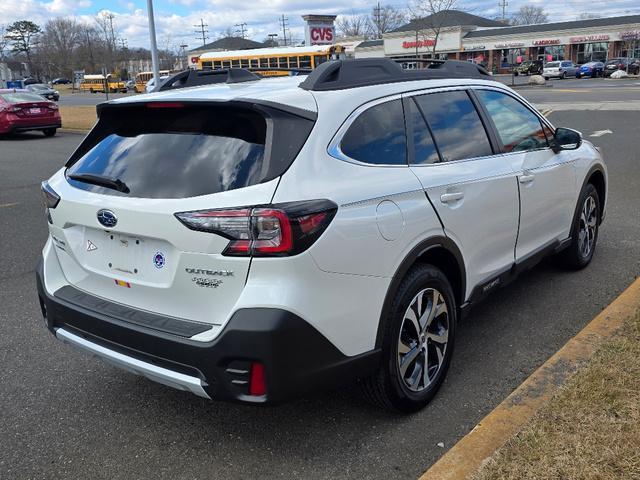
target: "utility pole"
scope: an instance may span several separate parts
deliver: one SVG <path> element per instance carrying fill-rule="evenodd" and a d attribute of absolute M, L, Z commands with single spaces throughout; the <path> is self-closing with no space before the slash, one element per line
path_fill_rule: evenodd
<path fill-rule="evenodd" d="M 239 28 L 237 31 L 236 29 L 236 33 L 240 33 L 242 39 L 245 39 L 245 35 L 247 23 L 246 22 L 242 22 L 234 25 Z"/>
<path fill-rule="evenodd" d="M 279 35 L 276 33 L 270 33 L 272 34 L 268 34 L 268 36 L 270 40 L 270 46 L 277 46 L 277 41 L 274 39 Z"/>
<path fill-rule="evenodd" d="M 119 40 L 120 44 L 120 48 L 124 50 L 128 48 L 128 43 L 127 39 L 123 38 L 120 38 Z"/>
<path fill-rule="evenodd" d="M 160 81 L 157 46 L 156 37 L 155 24 L 153 10 L 153 5 L 152 0 L 147 0 L 148 17 L 150 38 L 150 45 L 152 60 L 152 66 L 154 82 L 154 86 L 153 91 L 157 91 L 160 86 Z"/>
<path fill-rule="evenodd" d="M 206 44 L 206 40 L 210 38 L 206 35 L 208 33 L 208 29 L 204 28 L 209 26 L 207 25 L 209 24 L 204 24 L 204 22 L 202 18 L 200 24 L 194 25 L 194 27 L 198 27 L 199 29 L 194 31 L 199 35 L 196 38 L 200 39 L 201 37 L 204 46 Z"/>
<path fill-rule="evenodd" d="M 186 49 L 188 46 L 188 44 L 182 44 L 179 46 L 181 50 L 180 65 L 181 69 L 184 69 L 183 64 L 183 62 L 185 57 Z"/>
<path fill-rule="evenodd" d="M 499 6 L 502 10 L 502 20 L 505 21 L 506 21 L 506 9 L 508 5 L 508 4 L 507 0 L 502 0 L 499 2 Z"/>
<path fill-rule="evenodd" d="M 280 22 L 282 27 L 283 37 L 283 46 L 287 46 L 287 26 L 288 18 L 287 16 L 286 18 L 284 14 L 282 14 Z"/>
<path fill-rule="evenodd" d="M 377 30 L 377 39 L 381 39 L 381 10 L 380 3 L 378 2 L 376 7 L 374 7 L 374 17 Z"/>

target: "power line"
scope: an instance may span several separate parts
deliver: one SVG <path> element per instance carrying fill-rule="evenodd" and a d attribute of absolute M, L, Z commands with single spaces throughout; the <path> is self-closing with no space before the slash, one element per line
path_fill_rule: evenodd
<path fill-rule="evenodd" d="M 208 24 L 204 24 L 204 22 L 202 18 L 200 24 L 193 25 L 195 26 L 193 27 L 198 27 L 198 30 L 193 31 L 198 34 L 197 39 L 202 39 L 203 45 L 207 44 L 206 43 L 206 40 L 210 38 L 207 34 L 209 30 L 204 27 L 208 27 Z"/>
<path fill-rule="evenodd" d="M 283 13 L 280 20 L 280 22 L 282 27 L 283 37 L 283 45 L 287 47 L 287 42 L 288 18 Z"/>
<path fill-rule="evenodd" d="M 242 39 L 245 39 L 245 35 L 247 23 L 246 22 L 242 22 L 239 24 L 235 24 L 236 27 L 240 27 L 239 28 L 236 32 L 241 34 Z"/>

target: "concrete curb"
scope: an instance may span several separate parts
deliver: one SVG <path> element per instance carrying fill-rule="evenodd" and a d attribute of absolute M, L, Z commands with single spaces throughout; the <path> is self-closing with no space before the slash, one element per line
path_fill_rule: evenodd
<path fill-rule="evenodd" d="M 77 129 L 65 128 L 63 127 L 58 129 L 59 132 L 68 133 L 81 134 L 85 134 L 89 133 L 90 130 L 89 129 L 85 130 L 81 129 Z"/>
<path fill-rule="evenodd" d="M 602 343 L 615 335 L 626 320 L 640 308 L 640 278 L 637 278 L 628 288 L 598 315 L 581 331 L 552 356 L 465 436 L 423 474 L 419 480 L 458 480 L 467 479 L 481 467 L 484 461 L 521 429 L 551 398 L 575 371 L 588 360 Z"/>

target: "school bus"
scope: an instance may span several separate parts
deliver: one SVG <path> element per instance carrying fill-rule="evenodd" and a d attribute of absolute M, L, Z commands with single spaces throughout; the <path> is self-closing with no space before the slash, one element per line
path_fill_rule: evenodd
<path fill-rule="evenodd" d="M 85 75 L 80 84 L 80 91 L 88 91 L 92 93 L 99 92 L 105 93 L 105 83 L 108 87 L 108 91 L 114 93 L 120 91 L 126 94 L 127 90 L 126 85 L 124 81 L 114 79 L 111 74 L 107 74 L 106 78 L 101 74 L 99 75 Z"/>
<path fill-rule="evenodd" d="M 147 83 L 153 76 L 153 72 L 141 72 L 136 74 L 135 81 L 135 85 L 134 89 L 136 93 L 145 93 L 145 88 Z M 169 75 L 172 72 L 169 70 L 159 70 L 160 77 Z"/>
<path fill-rule="evenodd" d="M 343 48 L 337 44 L 328 46 L 288 47 L 281 47 L 215 52 L 202 53 L 198 60 L 197 69 L 205 70 L 210 69 L 245 68 L 257 69 L 258 74 L 275 76 L 288 75 L 287 71 L 276 71 L 270 70 L 260 71 L 259 68 L 289 68 L 312 69 L 333 58 L 338 58 L 343 52 Z"/>

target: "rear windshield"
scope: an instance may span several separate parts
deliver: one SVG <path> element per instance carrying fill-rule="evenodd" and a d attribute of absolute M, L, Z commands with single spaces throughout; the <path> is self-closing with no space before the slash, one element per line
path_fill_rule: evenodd
<path fill-rule="evenodd" d="M 5 101 L 12 104 L 16 103 L 31 102 L 42 102 L 46 101 L 44 98 L 36 94 L 30 93 L 16 92 L 14 93 L 6 93 L 0 94 L 0 97 Z"/>
<path fill-rule="evenodd" d="M 232 190 L 268 181 L 282 174 L 288 168 L 310 132 L 313 122 L 284 112 L 253 110 L 249 108 L 210 106 L 184 106 L 180 108 L 152 108 L 136 106 L 132 108 L 113 108 L 103 111 L 98 125 L 68 163 L 67 178 L 74 187 L 102 194 L 147 198 L 186 198 Z M 81 174 L 105 177 L 123 182 L 127 188 L 125 192 L 69 178 Z"/>
<path fill-rule="evenodd" d="M 559 66 L 559 62 L 550 62 L 546 64 L 546 67 L 550 67 L 552 68 L 557 67 Z"/>

